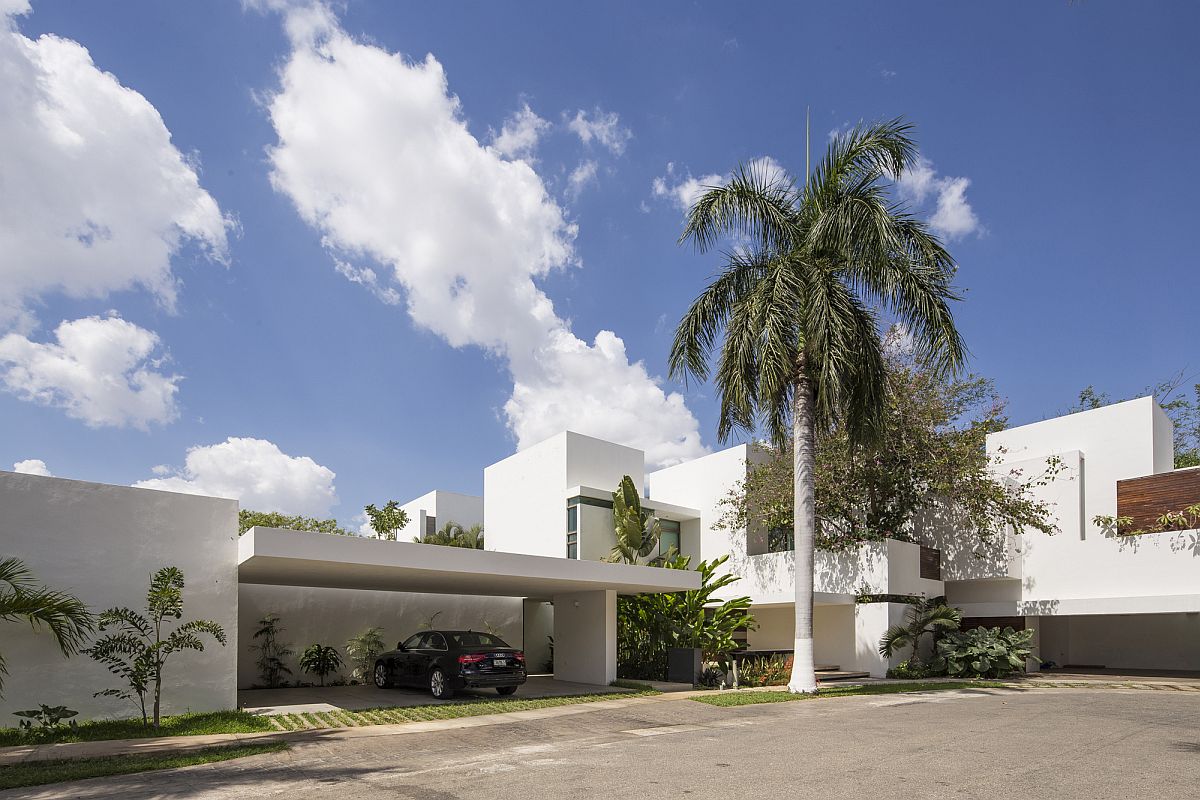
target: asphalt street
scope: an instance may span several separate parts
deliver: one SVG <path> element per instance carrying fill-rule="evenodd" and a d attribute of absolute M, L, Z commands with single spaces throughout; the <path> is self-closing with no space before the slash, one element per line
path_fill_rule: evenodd
<path fill-rule="evenodd" d="M 700 797 L 727 800 L 774 797 L 871 800 L 937 798 L 1050 798 L 1054 800 L 1200 797 L 1200 692 L 1061 689 L 979 690 L 802 701 L 721 709 L 689 700 L 660 702 L 536 721 L 432 733 L 301 743 L 287 752 L 210 765 L 0 793 L 2 798 L 290 798 L 412 798 L 417 800 L 582 798 L 588 800 Z"/>

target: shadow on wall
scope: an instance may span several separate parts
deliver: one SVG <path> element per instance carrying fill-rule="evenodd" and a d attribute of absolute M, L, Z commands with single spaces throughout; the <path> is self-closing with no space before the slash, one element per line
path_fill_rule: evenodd
<path fill-rule="evenodd" d="M 886 542 L 871 542 L 850 550 L 835 552 L 817 550 L 814 563 L 815 591 L 834 594 L 854 594 L 865 587 L 872 592 L 884 591 L 886 580 Z M 792 550 L 746 555 L 744 537 L 732 537 L 730 558 L 727 564 L 731 573 L 744 576 L 745 580 L 730 588 L 737 594 L 771 593 L 794 590 L 795 554 Z"/>
<path fill-rule="evenodd" d="M 924 545 L 934 547 L 941 551 L 943 579 L 949 581 L 1012 577 L 1019 573 L 1013 559 L 1019 559 L 1019 549 L 1025 546 L 1028 537 L 1014 536 L 1009 530 L 986 537 L 964 532 L 972 530 L 965 515 L 955 504 L 941 503 L 924 510 L 914 518 L 914 526 L 920 533 L 918 539 Z"/>

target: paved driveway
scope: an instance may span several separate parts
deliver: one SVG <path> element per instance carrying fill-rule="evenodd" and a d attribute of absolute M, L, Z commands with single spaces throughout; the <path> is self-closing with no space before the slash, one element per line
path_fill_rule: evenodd
<path fill-rule="evenodd" d="M 373 685 L 242 690 L 238 692 L 238 706 L 254 713 L 266 714 L 340 710 L 357 710 L 386 707 L 409 707 L 442 703 L 427 691 L 413 688 L 378 689 Z M 556 680 L 549 676 L 532 676 L 517 690 L 516 698 L 538 698 L 588 694 L 621 693 L 629 690 L 608 686 L 577 683 Z M 498 696 L 494 689 L 460 691 L 461 696 L 484 697 L 494 699 Z"/>
<path fill-rule="evenodd" d="M 1196 797 L 1200 786 L 1200 693 L 1036 688 L 1019 692 L 989 690 L 817 700 L 723 709 L 681 699 L 539 721 L 425 734 L 303 744 L 288 752 L 168 772 L 91 781 L 38 790 L 20 790 L 0 797 L 147 798 L 417 798 L 423 800 L 488 797 L 621 799 L 635 798 L 818 798 L 828 800 L 1021 797 L 1089 800 Z"/>

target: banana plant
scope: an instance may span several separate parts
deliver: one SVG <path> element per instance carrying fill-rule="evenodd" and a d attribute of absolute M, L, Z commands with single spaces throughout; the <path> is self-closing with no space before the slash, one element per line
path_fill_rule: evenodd
<path fill-rule="evenodd" d="M 613 496 L 613 520 L 616 543 L 605 560 L 609 562 L 638 564 L 640 559 L 648 558 L 657 548 L 661 535 L 661 522 L 642 509 L 640 494 L 631 477 L 625 474 Z"/>

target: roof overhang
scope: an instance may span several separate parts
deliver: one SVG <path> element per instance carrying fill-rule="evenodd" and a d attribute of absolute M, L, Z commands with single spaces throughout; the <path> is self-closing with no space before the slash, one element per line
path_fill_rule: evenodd
<path fill-rule="evenodd" d="M 537 556 L 289 530 L 255 527 L 239 538 L 239 583 L 245 583 L 465 595 L 478 595 L 551 599 L 555 594 L 612 589 L 620 594 L 657 593 L 699 589 L 701 575 L 694 571 Z"/>

